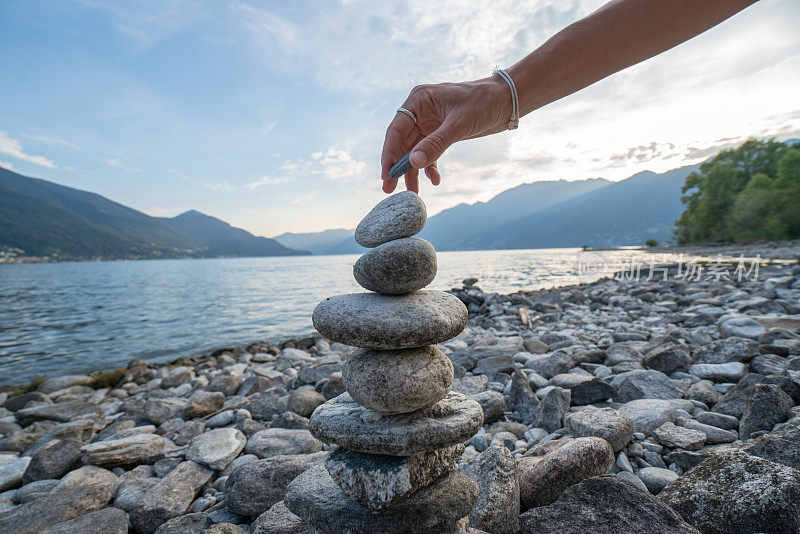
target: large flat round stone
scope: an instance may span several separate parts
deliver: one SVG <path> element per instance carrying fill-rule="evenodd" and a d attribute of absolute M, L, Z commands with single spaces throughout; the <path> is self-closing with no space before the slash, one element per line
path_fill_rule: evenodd
<path fill-rule="evenodd" d="M 432 484 L 417 491 L 407 499 L 378 513 L 374 513 L 356 502 L 347 498 L 323 466 L 317 466 L 301 474 L 289 484 L 284 500 L 288 509 L 308 523 L 312 532 L 359 534 L 440 534 L 451 530 L 460 519 L 468 515 L 477 499 L 478 493 L 477 484 L 459 472 L 454 471 Z"/>
<path fill-rule="evenodd" d="M 342 370 L 342 380 L 350 396 L 360 405 L 383 414 L 397 414 L 415 411 L 441 400 L 451 388 L 454 376 L 453 364 L 435 345 L 417 348 L 388 351 L 382 351 L 371 349 L 360 349 L 348 358 Z"/>
<path fill-rule="evenodd" d="M 390 295 L 397 295 L 409 293 L 423 288 L 432 282 L 437 272 L 437 262 L 435 248 L 427 241 L 417 237 L 409 237 L 395 240 L 382 244 L 362 255 L 355 264 L 353 271 L 356 281 L 363 287 L 368 290 Z"/>
<path fill-rule="evenodd" d="M 335 444 L 346 449 L 372 454 L 407 456 L 444 447 L 465 441 L 479 429 L 483 422 L 483 412 L 480 404 L 460 393 L 450 392 L 445 398 L 426 408 L 410 413 L 394 415 L 383 415 L 358 405 L 347 392 L 319 406 L 310 417 L 310 432 L 321 441 Z"/>
<path fill-rule="evenodd" d="M 459 299 L 451 294 L 438 291 L 420 291 L 400 296 L 389 296 L 372 293 L 345 294 L 327 298 L 318 304 L 313 313 L 313 324 L 321 334 L 334 341 L 365 348 L 382 349 L 400 349 L 418 347 L 440 343 L 458 335 L 466 325 L 467 309 Z"/>
<path fill-rule="evenodd" d="M 372 248 L 389 241 L 414 235 L 421 231 L 425 224 L 427 215 L 425 205 L 419 196 L 411 191 L 403 191 L 386 198 L 373 208 L 358 225 L 354 233 L 354 237 L 357 243 L 368 248 Z"/>

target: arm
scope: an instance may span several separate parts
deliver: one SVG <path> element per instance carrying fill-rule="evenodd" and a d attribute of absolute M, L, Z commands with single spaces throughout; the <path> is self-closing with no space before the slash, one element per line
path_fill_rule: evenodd
<path fill-rule="evenodd" d="M 560 99 L 630 66 L 661 53 L 701 33 L 725 20 L 757 0 L 614 0 L 583 19 L 563 29 L 537 49 L 507 70 L 514 81 L 519 95 L 521 115 L 525 115 L 547 104 Z M 381 161 L 383 188 L 386 193 L 393 191 L 397 181 L 388 179 L 388 168 L 407 151 L 412 150 L 411 162 L 414 168 L 405 175 L 408 189 L 418 191 L 418 171 L 423 168 L 435 186 L 441 181 L 435 162 L 448 147 L 457 141 L 484 136 L 504 130 L 511 115 L 511 100 L 509 88 L 498 76 L 457 84 L 440 84 L 414 87 L 403 106 L 416 114 L 417 124 L 404 114 L 397 114 L 387 130 Z"/>

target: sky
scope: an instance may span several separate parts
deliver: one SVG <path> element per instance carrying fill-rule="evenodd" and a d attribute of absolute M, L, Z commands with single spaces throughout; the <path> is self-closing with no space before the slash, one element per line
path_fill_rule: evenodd
<path fill-rule="evenodd" d="M 510 66 L 560 29 L 604 4 L 596 0 L 482 1 L 377 0 L 303 1 L 140 0 L 133 2 L 82 0 L 0 0 L 0 167 L 96 193 L 155 216 L 173 216 L 193 208 L 263 236 L 353 227 L 381 197 L 379 158 L 385 129 L 413 85 L 482 78 L 496 65 Z M 800 1 L 763 0 L 701 36 L 524 117 L 518 130 L 455 144 L 440 161 L 442 185 L 420 187 L 430 215 L 463 202 L 484 201 L 517 184 L 541 180 L 604 178 L 617 181 L 643 170 L 663 171 L 698 162 L 749 137 L 800 137 Z"/>

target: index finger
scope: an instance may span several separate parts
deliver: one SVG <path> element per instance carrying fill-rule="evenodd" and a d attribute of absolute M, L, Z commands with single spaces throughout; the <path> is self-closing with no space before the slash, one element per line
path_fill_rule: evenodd
<path fill-rule="evenodd" d="M 402 145 L 414 130 L 415 125 L 412 119 L 406 115 L 401 113 L 397 113 L 387 129 L 381 156 L 381 178 L 385 181 L 389 180 L 389 169 L 400 157 L 406 151 Z"/>

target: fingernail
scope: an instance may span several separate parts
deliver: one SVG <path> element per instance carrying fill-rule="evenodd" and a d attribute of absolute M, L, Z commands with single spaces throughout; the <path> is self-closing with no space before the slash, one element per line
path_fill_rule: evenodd
<path fill-rule="evenodd" d="M 411 153 L 410 158 L 414 166 L 422 168 L 427 164 L 427 157 L 425 153 L 420 150 L 416 150 Z"/>

